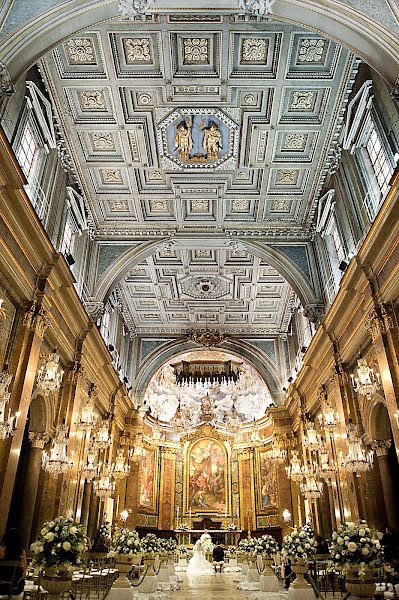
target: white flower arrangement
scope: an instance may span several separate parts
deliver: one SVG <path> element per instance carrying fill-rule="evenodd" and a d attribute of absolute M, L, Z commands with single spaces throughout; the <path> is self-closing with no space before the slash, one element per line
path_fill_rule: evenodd
<path fill-rule="evenodd" d="M 204 537 L 201 542 L 204 550 L 206 552 L 212 552 L 214 548 L 214 544 L 213 544 L 210 536 L 208 537 Z"/>
<path fill-rule="evenodd" d="M 264 535 L 256 539 L 257 549 L 257 553 L 261 553 L 270 557 L 276 554 L 279 550 L 279 546 L 276 540 L 270 535 Z"/>
<path fill-rule="evenodd" d="M 168 553 L 175 552 L 177 547 L 177 543 L 176 540 L 170 537 L 171 538 L 159 538 L 159 544 L 161 553 Z"/>
<path fill-rule="evenodd" d="M 230 522 L 228 526 L 227 525 L 227 530 L 231 531 L 235 531 L 237 530 L 237 526 L 234 522 Z"/>
<path fill-rule="evenodd" d="M 359 568 L 359 579 L 364 579 L 367 566 L 376 567 L 382 565 L 384 558 L 383 548 L 377 536 L 377 532 L 369 527 L 365 521 L 360 521 L 357 523 L 349 522 L 345 522 L 332 534 L 332 541 L 329 546 L 329 550 L 333 566 L 345 574 L 355 566 Z"/>
<path fill-rule="evenodd" d="M 180 531 L 189 531 L 190 529 L 188 525 L 189 524 L 181 523 L 177 526 L 177 530 Z"/>
<path fill-rule="evenodd" d="M 87 539 L 82 525 L 73 521 L 72 519 L 59 516 L 55 519 L 44 523 L 38 538 L 30 547 L 33 554 L 32 566 L 36 572 L 53 567 L 57 572 L 63 570 L 72 571 L 81 566 L 83 553 L 87 550 Z"/>
<path fill-rule="evenodd" d="M 243 539 L 239 541 L 238 549 L 243 552 L 249 555 L 255 555 L 257 552 L 257 546 L 256 539 L 254 538 L 246 538 L 248 539 Z"/>
<path fill-rule="evenodd" d="M 157 554 L 161 551 L 160 542 L 155 534 L 150 533 L 140 540 L 143 553 L 152 554 Z"/>
<path fill-rule="evenodd" d="M 227 555 L 231 557 L 236 555 L 237 551 L 237 548 L 234 546 L 229 546 L 227 550 Z"/>
<path fill-rule="evenodd" d="M 305 529 L 299 530 L 294 528 L 292 532 L 286 535 L 283 539 L 283 551 L 286 556 L 295 561 L 307 562 L 314 557 L 316 550 L 316 540 L 309 534 L 309 530 Z"/>
<path fill-rule="evenodd" d="M 115 531 L 114 536 L 112 540 L 112 546 L 111 555 L 122 554 L 126 554 L 130 555 L 135 554 L 140 554 L 142 550 L 141 544 L 137 532 L 131 530 L 127 528 L 120 529 L 118 527 Z"/>
<path fill-rule="evenodd" d="M 185 545 L 184 544 L 177 546 L 177 551 L 178 551 L 180 555 L 185 556 L 188 554 L 188 551 Z"/>
<path fill-rule="evenodd" d="M 98 530 L 98 535 L 100 538 L 104 538 L 107 539 L 111 538 L 111 529 L 110 524 L 108 521 L 104 521 Z"/>

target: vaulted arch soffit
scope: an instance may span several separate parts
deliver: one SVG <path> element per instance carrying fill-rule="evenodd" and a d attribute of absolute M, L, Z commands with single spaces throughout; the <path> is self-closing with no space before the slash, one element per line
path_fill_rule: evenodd
<path fill-rule="evenodd" d="M 249 343 L 241 340 L 231 339 L 222 343 L 217 349 L 224 350 L 240 358 L 247 360 L 258 372 L 266 383 L 274 402 L 280 405 L 282 398 L 282 384 L 276 367 L 270 359 Z M 140 402 L 145 392 L 152 377 L 159 368 L 174 357 L 183 353 L 199 349 L 198 345 L 189 340 L 180 338 L 158 348 L 154 352 L 150 354 L 142 364 L 133 383 L 133 394 L 137 401 Z"/>
<path fill-rule="evenodd" d="M 395 82 L 398 74 L 399 37 L 395 32 L 397 24 L 392 14 L 392 27 L 381 23 L 379 3 L 372 3 L 365 7 L 363 13 L 348 4 L 332 0 L 279 0 L 273 8 L 275 18 L 320 32 L 350 49 L 376 69 L 392 86 Z M 12 81 L 16 81 L 49 50 L 80 31 L 105 21 L 114 19 L 118 13 L 118 0 L 71 0 L 46 11 L 8 33 L 0 43 L 0 58 L 7 65 Z M 227 12 L 237 10 L 237 0 L 220 0 L 212 4 L 214 9 L 219 8 Z M 171 0 L 156 0 L 152 10 L 171 12 Z M 187 9 L 187 4 L 182 0 L 174 0 L 173 7 L 177 10 L 181 8 Z M 201 2 L 194 2 L 189 5 L 191 9 L 201 9 Z M 22 12 L 25 3 L 21 2 Z M 17 10 L 15 1 L 13 11 Z M 385 4 L 385 9 L 389 12 L 389 8 Z"/>
<path fill-rule="evenodd" d="M 241 247 L 269 264 L 286 279 L 301 301 L 304 307 L 320 304 L 318 296 L 309 280 L 294 263 L 275 248 L 271 248 L 258 242 L 244 242 Z M 117 258 L 106 270 L 96 284 L 93 296 L 96 302 L 105 302 L 115 287 L 132 268 L 159 250 L 159 241 L 153 241 L 134 246 Z M 184 248 L 198 249 L 199 239 L 173 240 L 175 249 Z M 219 240 L 207 240 L 207 245 L 216 248 L 231 248 L 233 241 L 224 238 Z"/>

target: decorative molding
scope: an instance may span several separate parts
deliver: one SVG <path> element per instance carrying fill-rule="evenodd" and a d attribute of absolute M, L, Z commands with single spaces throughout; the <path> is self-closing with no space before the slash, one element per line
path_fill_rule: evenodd
<path fill-rule="evenodd" d="M 268 15 L 273 13 L 272 8 L 276 0 L 239 0 L 239 5 L 240 9 L 259 17 L 264 17 Z"/>
<path fill-rule="evenodd" d="M 8 96 L 12 95 L 15 91 L 7 65 L 4 62 L 0 61 L 0 93 Z"/>
<path fill-rule="evenodd" d="M 133 20 L 146 12 L 155 1 L 156 0 L 119 0 L 118 7 L 119 12 L 121 17 L 125 19 Z"/>
<path fill-rule="evenodd" d="M 371 444 L 372 449 L 375 450 L 377 457 L 381 457 L 386 456 L 388 455 L 388 451 L 392 444 L 391 440 L 373 440 Z"/>
<path fill-rule="evenodd" d="M 49 436 L 47 433 L 31 431 L 28 435 L 29 440 L 32 448 L 39 449 L 43 450 L 46 444 L 49 440 Z"/>
<path fill-rule="evenodd" d="M 193 332 L 189 335 L 189 338 L 196 343 L 208 348 L 211 348 L 220 345 L 228 339 L 227 335 L 218 331 L 212 331 L 205 329 L 199 331 Z"/>

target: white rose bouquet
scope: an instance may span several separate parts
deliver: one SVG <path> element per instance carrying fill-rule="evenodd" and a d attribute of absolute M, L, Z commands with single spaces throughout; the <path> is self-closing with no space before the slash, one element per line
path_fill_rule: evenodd
<path fill-rule="evenodd" d="M 254 538 L 246 538 L 248 539 L 243 539 L 239 541 L 238 549 L 243 552 L 250 555 L 255 555 L 257 552 L 257 540 Z"/>
<path fill-rule="evenodd" d="M 120 529 L 116 528 L 112 542 L 111 555 L 120 554 L 140 554 L 142 550 L 141 544 L 137 532 L 131 530 L 127 528 Z"/>
<path fill-rule="evenodd" d="M 145 536 L 145 537 L 141 539 L 141 544 L 143 552 L 144 553 L 157 554 L 161 551 L 160 542 L 156 535 L 151 533 L 150 533 Z"/>
<path fill-rule="evenodd" d="M 237 526 L 234 522 L 230 522 L 227 527 L 227 530 L 232 531 L 236 531 L 238 527 Z"/>
<path fill-rule="evenodd" d="M 383 549 L 377 536 L 377 532 L 369 527 L 365 521 L 360 521 L 357 523 L 349 522 L 345 522 L 332 534 L 332 541 L 329 546 L 329 550 L 333 566 L 345 574 L 357 564 L 359 567 L 359 578 L 364 579 L 366 570 L 366 566 L 376 567 L 382 565 L 384 558 Z"/>
<path fill-rule="evenodd" d="M 57 572 L 63 570 L 72 571 L 81 566 L 83 553 L 87 550 L 86 539 L 83 526 L 79 523 L 75 523 L 72 519 L 59 516 L 54 520 L 44 523 L 38 538 L 31 546 L 31 550 L 33 554 L 32 566 L 36 572 L 54 567 Z"/>
<path fill-rule="evenodd" d="M 272 557 L 274 555 L 279 551 L 279 547 L 277 541 L 270 535 L 264 535 L 256 539 L 257 545 L 257 552 L 267 555 L 268 557 Z"/>
<path fill-rule="evenodd" d="M 171 538 L 159 538 L 159 544 L 161 553 L 168 553 L 173 552 L 175 551 L 177 547 L 177 543 L 175 539 Z"/>
<path fill-rule="evenodd" d="M 299 561 L 306 562 L 310 560 L 314 557 L 316 550 L 316 540 L 310 535 L 308 530 L 299 530 L 294 528 L 292 532 L 286 535 L 283 539 L 283 551 L 286 556 L 295 561 Z"/>
<path fill-rule="evenodd" d="M 189 529 L 190 529 L 188 525 L 184 523 L 180 523 L 177 528 L 178 531 L 189 531 Z"/>

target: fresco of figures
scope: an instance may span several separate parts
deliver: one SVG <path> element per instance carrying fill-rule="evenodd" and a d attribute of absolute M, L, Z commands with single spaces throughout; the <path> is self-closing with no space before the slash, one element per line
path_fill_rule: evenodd
<path fill-rule="evenodd" d="M 258 470 L 260 485 L 258 486 L 259 494 L 259 506 L 261 511 L 266 511 L 272 508 L 276 508 L 278 504 L 278 498 L 277 477 L 276 468 L 269 460 L 266 451 L 260 451 L 258 454 L 258 464 L 259 470 Z"/>
<path fill-rule="evenodd" d="M 156 450 L 150 450 L 144 449 L 143 459 L 141 463 L 140 474 L 140 483 L 139 506 L 146 509 L 155 510 L 155 495 L 154 491 L 156 468 Z"/>
<path fill-rule="evenodd" d="M 222 444 L 216 440 L 203 438 L 193 444 L 188 454 L 188 508 L 191 508 L 193 512 L 201 512 L 208 511 L 224 513 L 226 509 L 227 491 L 227 459 L 226 452 Z"/>

